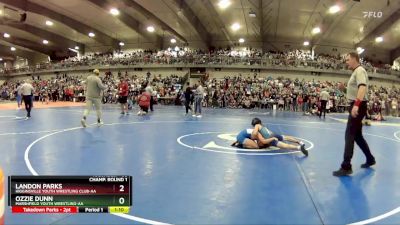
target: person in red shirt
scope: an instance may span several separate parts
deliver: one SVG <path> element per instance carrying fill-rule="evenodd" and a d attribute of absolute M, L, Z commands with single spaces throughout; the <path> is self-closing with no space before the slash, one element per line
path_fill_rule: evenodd
<path fill-rule="evenodd" d="M 150 105 L 151 95 L 143 89 L 142 91 L 141 89 L 141 94 L 138 96 L 137 101 L 140 107 L 140 112 L 139 110 L 138 115 L 144 115 L 148 113 L 148 109 Z"/>
<path fill-rule="evenodd" d="M 120 83 L 118 88 L 119 90 L 119 102 L 121 105 L 121 114 L 124 115 L 124 114 L 128 115 L 128 107 L 127 100 L 129 91 L 129 87 L 127 81 L 122 78 L 121 77 Z"/>

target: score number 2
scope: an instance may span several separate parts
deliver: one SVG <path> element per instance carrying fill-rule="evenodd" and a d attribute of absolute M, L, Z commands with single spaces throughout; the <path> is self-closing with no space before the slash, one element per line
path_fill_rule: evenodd
<path fill-rule="evenodd" d="M 125 198 L 124 197 L 120 197 L 119 200 L 119 204 L 123 205 L 125 202 Z M 119 185 L 119 190 L 120 192 L 124 192 L 124 185 Z"/>

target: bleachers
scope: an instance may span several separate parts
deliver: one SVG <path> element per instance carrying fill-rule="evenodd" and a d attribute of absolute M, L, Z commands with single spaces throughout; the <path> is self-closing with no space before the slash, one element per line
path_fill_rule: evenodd
<path fill-rule="evenodd" d="M 304 71 L 346 73 L 348 72 L 343 56 L 317 55 L 313 58 L 310 53 L 305 51 L 297 50 L 285 52 L 267 52 L 263 54 L 258 50 L 243 50 L 239 51 L 229 50 L 219 50 L 207 53 L 199 50 L 181 50 L 177 52 L 169 49 L 170 50 L 150 51 L 136 51 L 128 53 L 102 54 L 91 54 L 86 56 L 70 58 L 60 62 L 50 63 L 44 63 L 34 66 L 3 70 L 2 73 L 12 76 L 18 75 L 35 74 L 58 71 L 62 72 L 67 71 L 81 71 L 96 67 L 104 69 L 125 69 L 135 67 L 142 67 L 146 68 L 151 67 L 217 67 L 267 69 L 286 69 Z M 360 61 L 369 73 L 392 75 L 400 77 L 400 71 L 392 69 L 390 65 L 375 64 L 364 59 Z"/>

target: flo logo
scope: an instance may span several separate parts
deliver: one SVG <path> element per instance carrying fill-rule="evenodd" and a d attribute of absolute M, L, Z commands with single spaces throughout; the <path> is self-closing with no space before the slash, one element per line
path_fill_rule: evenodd
<path fill-rule="evenodd" d="M 178 138 L 177 141 L 180 145 L 184 146 L 189 149 L 205 151 L 217 153 L 231 154 L 248 155 L 273 155 L 292 154 L 300 152 L 298 151 L 288 150 L 284 149 L 280 149 L 275 147 L 271 147 L 266 149 L 242 149 L 230 146 L 236 139 L 237 133 L 211 132 L 204 132 L 202 133 L 196 133 L 184 135 Z M 306 143 L 307 149 L 311 149 L 313 147 L 313 143 L 307 140 L 300 138 L 298 138 Z"/>
<path fill-rule="evenodd" d="M 383 12 L 379 11 L 364 11 L 363 13 L 363 17 L 366 18 L 382 18 L 383 16 Z"/>

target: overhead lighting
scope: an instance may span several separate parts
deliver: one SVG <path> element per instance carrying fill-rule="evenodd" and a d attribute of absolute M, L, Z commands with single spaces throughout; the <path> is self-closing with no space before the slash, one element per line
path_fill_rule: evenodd
<path fill-rule="evenodd" d="M 16 51 L 16 48 L 15 47 L 11 47 L 11 51 Z"/>
<path fill-rule="evenodd" d="M 231 25 L 231 29 L 234 31 L 238 31 L 236 30 L 240 29 L 240 27 L 241 27 L 239 23 L 235 23 Z"/>
<path fill-rule="evenodd" d="M 48 26 L 52 26 L 53 24 L 53 22 L 48 20 L 46 20 L 45 24 Z"/>
<path fill-rule="evenodd" d="M 240 38 L 239 41 L 239 43 L 244 43 L 246 41 L 242 38 Z"/>
<path fill-rule="evenodd" d="M 383 37 L 379 36 L 381 37 L 376 37 L 375 41 L 378 43 L 382 42 L 383 41 Z"/>
<path fill-rule="evenodd" d="M 252 11 L 249 12 L 249 17 L 251 17 L 255 18 L 256 17 L 256 13 Z"/>
<path fill-rule="evenodd" d="M 0 57 L 0 61 L 3 61 L 2 57 L 1 59 Z"/>
<path fill-rule="evenodd" d="M 75 50 L 79 50 L 79 46 L 75 46 L 74 48 Z"/>
<path fill-rule="evenodd" d="M 319 27 L 315 27 L 314 29 L 313 27 L 312 34 L 317 34 L 321 32 L 321 31 Z"/>
<path fill-rule="evenodd" d="M 176 43 L 176 39 L 173 38 L 169 41 L 172 43 Z"/>
<path fill-rule="evenodd" d="M 358 54 L 360 54 L 364 52 L 365 50 L 365 49 L 361 47 L 357 47 L 357 49 L 356 49 Z"/>
<path fill-rule="evenodd" d="M 308 41 L 304 41 L 303 45 L 305 46 L 309 46 L 309 42 Z"/>
<path fill-rule="evenodd" d="M 10 34 L 6 33 L 5 32 L 3 36 L 6 38 L 10 38 Z"/>
<path fill-rule="evenodd" d="M 228 0 L 220 0 L 218 3 L 219 8 L 224 9 L 225 9 L 231 5 L 231 2 Z"/>
<path fill-rule="evenodd" d="M 111 8 L 110 10 L 110 14 L 113 14 L 111 15 L 116 16 L 120 14 L 120 11 L 119 10 L 115 8 Z"/>
<path fill-rule="evenodd" d="M 43 40 L 43 44 L 48 44 L 49 43 L 48 40 Z"/>
<path fill-rule="evenodd" d="M 88 37 L 94 37 L 96 35 L 92 32 L 91 31 L 88 35 L 90 36 Z"/>
<path fill-rule="evenodd" d="M 124 42 L 119 42 L 120 47 L 121 46 L 124 46 L 125 45 Z"/>
<path fill-rule="evenodd" d="M 67 48 L 71 51 L 76 53 L 80 53 L 76 50 L 71 48 Z"/>
<path fill-rule="evenodd" d="M 148 32 L 154 32 L 155 30 L 156 29 L 152 26 L 148 26 L 147 29 Z"/>
<path fill-rule="evenodd" d="M 334 14 L 340 11 L 340 7 L 337 5 L 333 5 L 335 6 L 331 6 L 329 9 L 329 13 L 331 14 Z"/>

